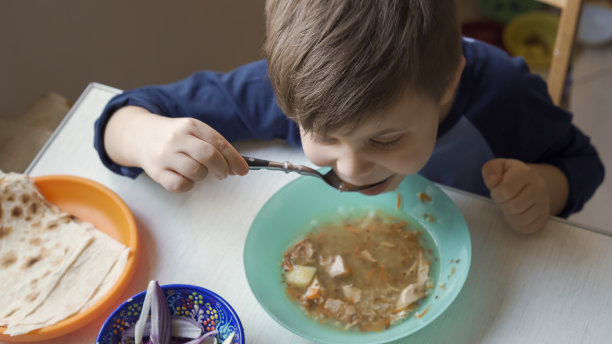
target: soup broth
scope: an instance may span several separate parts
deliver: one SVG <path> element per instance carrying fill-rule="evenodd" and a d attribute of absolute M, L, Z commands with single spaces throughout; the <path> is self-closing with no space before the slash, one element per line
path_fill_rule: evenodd
<path fill-rule="evenodd" d="M 429 255 L 423 245 L 423 234 L 420 228 L 402 219 L 379 213 L 373 213 L 365 216 L 338 221 L 330 221 L 317 226 L 302 239 L 284 252 L 282 261 L 283 277 L 289 297 L 299 303 L 309 315 L 323 321 L 328 321 L 344 329 L 357 328 L 362 331 L 380 331 L 407 317 L 426 295 L 431 286 L 429 275 L 430 267 Z"/>

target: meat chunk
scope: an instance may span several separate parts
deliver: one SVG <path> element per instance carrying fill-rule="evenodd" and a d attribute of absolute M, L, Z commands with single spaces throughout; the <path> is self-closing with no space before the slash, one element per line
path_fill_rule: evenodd
<path fill-rule="evenodd" d="M 353 321 L 356 316 L 356 310 L 354 306 L 346 303 L 341 300 L 329 298 L 325 301 L 324 306 L 324 311 L 331 317 L 339 320 L 345 322 L 349 323 Z"/>
<path fill-rule="evenodd" d="M 363 250 L 359 253 L 361 257 L 370 262 L 375 263 L 378 261 L 374 258 L 370 252 L 366 250 Z"/>
<path fill-rule="evenodd" d="M 323 292 L 322 287 L 318 279 L 315 277 L 311 284 L 308 287 L 304 293 L 300 298 L 300 303 L 305 306 L 310 306 L 314 305 L 318 303 L 322 300 L 322 296 Z"/>
<path fill-rule="evenodd" d="M 429 266 L 423 256 L 422 252 L 419 252 L 419 260 L 411 268 L 412 272 L 416 267 L 417 278 L 417 282 L 409 285 L 402 290 L 396 304 L 396 311 L 401 311 L 407 309 L 410 305 L 424 297 L 429 279 L 428 278 Z"/>
<path fill-rule="evenodd" d="M 396 304 L 396 312 L 398 312 L 406 309 L 412 304 L 417 301 L 424 296 L 424 292 L 421 289 L 417 284 L 410 284 L 402 290 Z"/>
<path fill-rule="evenodd" d="M 345 298 L 349 301 L 353 303 L 357 303 L 361 301 L 361 298 L 362 290 L 351 285 L 345 285 L 343 286 L 342 287 L 342 291 Z"/>
<path fill-rule="evenodd" d="M 334 256 L 332 261 L 330 265 L 327 267 L 327 271 L 329 275 L 333 278 L 341 276 L 345 276 L 349 274 L 350 270 L 346 264 L 345 263 L 341 255 L 337 255 L 335 256 Z"/>
<path fill-rule="evenodd" d="M 301 265 L 308 265 L 314 262 L 313 256 L 314 252 L 311 241 L 308 239 L 303 239 L 295 244 L 286 251 L 284 257 L 287 261 L 287 258 L 292 264 Z"/>

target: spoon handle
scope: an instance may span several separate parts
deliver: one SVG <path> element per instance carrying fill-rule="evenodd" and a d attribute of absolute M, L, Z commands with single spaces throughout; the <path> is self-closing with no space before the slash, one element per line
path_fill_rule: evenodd
<path fill-rule="evenodd" d="M 284 163 L 279 162 L 266 160 L 243 156 L 248 165 L 250 170 L 262 170 L 260 169 L 283 171 L 286 173 L 293 172 L 303 175 L 308 175 L 317 177 L 321 178 L 321 175 L 315 170 L 311 168 L 301 165 L 294 165 L 288 161 L 282 162 Z"/>
<path fill-rule="evenodd" d="M 266 160 L 243 156 L 248 165 L 250 170 L 258 170 L 262 169 L 273 170 L 278 170 L 288 172 L 287 169 L 286 164 L 278 162 Z"/>

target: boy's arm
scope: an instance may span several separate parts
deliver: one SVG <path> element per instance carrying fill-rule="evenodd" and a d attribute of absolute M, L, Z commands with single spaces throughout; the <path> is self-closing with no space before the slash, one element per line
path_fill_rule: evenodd
<path fill-rule="evenodd" d="M 170 191 L 177 192 L 190 190 L 194 183 L 212 175 L 221 180 L 232 174 L 244 175 L 248 172 L 248 166 L 239 153 L 216 131 L 202 122 L 191 118 L 174 119 L 153 114 L 144 108 L 133 106 L 127 106 L 119 109 L 109 121 L 104 135 L 105 149 L 111 159 L 120 165 L 139 167 L 145 170 L 150 177 Z"/>
<path fill-rule="evenodd" d="M 476 41 L 464 42 L 464 52 L 468 61 L 460 89 L 463 101 L 460 108 L 484 137 L 494 157 L 512 159 L 530 164 L 542 164 L 538 167 L 523 166 L 538 176 L 542 175 L 542 181 L 551 192 L 563 191 L 560 195 L 550 194 L 552 213 L 561 217 L 566 217 L 580 210 L 602 182 L 604 175 L 603 165 L 594 146 L 586 135 L 572 123 L 572 114 L 554 105 L 549 97 L 546 84 L 539 76 L 530 73 L 529 69 L 522 58 L 512 58 L 499 49 Z M 565 193 L 559 170 L 567 181 L 568 188 Z"/>
<path fill-rule="evenodd" d="M 198 72 L 181 81 L 171 84 L 145 87 L 127 91 L 111 99 L 96 122 L 94 144 L 103 163 L 114 172 L 135 178 L 142 170 L 142 166 L 128 160 L 120 160 L 116 150 L 111 158 L 106 150 L 105 138 L 110 121 L 121 108 L 132 106 L 146 109 L 150 113 L 165 117 L 178 119 L 186 117 L 195 119 L 212 128 L 229 141 L 257 138 L 262 139 L 280 138 L 299 146 L 299 133 L 293 123 L 287 119 L 276 104 L 274 94 L 267 75 L 267 66 L 264 60 L 240 67 L 230 73 L 219 73 L 207 71 Z M 130 141 L 130 145 L 122 145 L 121 149 L 127 151 L 139 142 Z M 120 126 L 112 126 L 112 131 L 119 130 Z M 149 130 L 148 126 L 140 126 L 144 129 Z M 116 134 L 109 137 L 117 138 Z"/>

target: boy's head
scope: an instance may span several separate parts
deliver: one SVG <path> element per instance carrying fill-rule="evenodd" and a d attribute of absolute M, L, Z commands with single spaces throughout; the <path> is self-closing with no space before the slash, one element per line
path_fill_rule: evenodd
<path fill-rule="evenodd" d="M 417 172 L 426 162 L 433 149 L 441 100 L 456 79 L 458 69 L 462 62 L 461 37 L 455 15 L 454 0 L 268 0 L 266 5 L 267 35 L 264 51 L 268 62 L 269 73 L 279 107 L 301 127 L 305 153 L 315 164 L 333 166 L 341 177 L 355 184 L 380 181 L 371 179 Z M 369 158 L 357 146 L 363 145 L 362 140 L 387 143 L 387 139 L 396 135 L 388 127 L 392 125 L 409 126 L 408 117 L 414 117 L 412 122 L 435 121 L 436 127 L 426 124 L 425 142 L 412 142 L 419 145 L 423 156 L 415 157 L 413 152 L 396 152 L 394 160 L 401 157 L 412 159 L 411 165 L 395 166 L 391 163 Z M 346 146 L 343 141 L 354 141 L 343 151 L 324 157 L 318 146 L 328 146 L 329 137 Z M 351 162 L 340 162 L 339 155 L 355 155 Z M 415 115 L 412 111 L 426 111 L 430 119 Z M 341 163 L 354 165 L 348 169 L 339 167 Z M 350 136 L 355 132 L 361 133 L 359 138 Z M 389 157 L 388 144 L 384 150 Z M 361 130 L 365 126 L 372 130 Z"/>
<path fill-rule="evenodd" d="M 265 51 L 269 66 L 269 72 L 279 105 L 287 115 L 308 131 L 321 133 L 349 125 L 357 125 L 362 118 L 372 111 L 383 109 L 396 100 L 406 87 L 433 99 L 439 99 L 453 76 L 461 56 L 460 32 L 456 19 L 454 0 L 269 0 L 266 5 L 267 25 L 267 35 Z"/>

